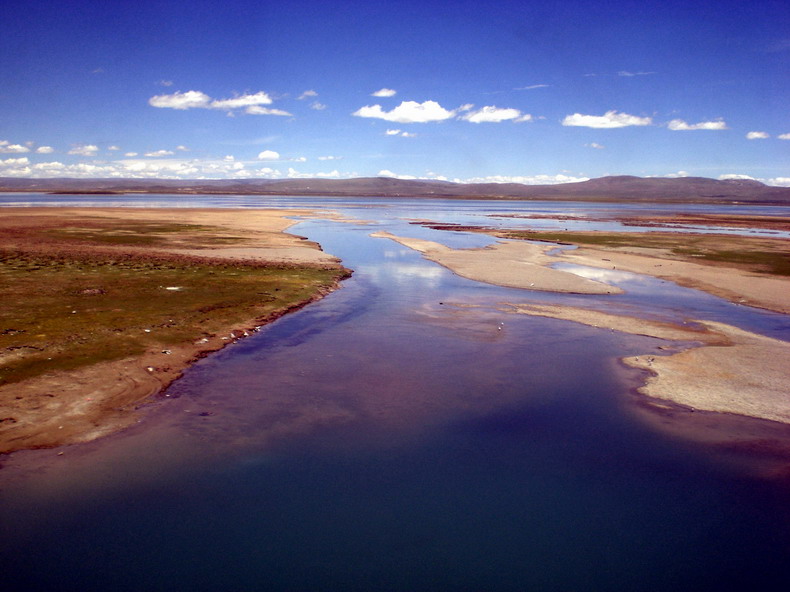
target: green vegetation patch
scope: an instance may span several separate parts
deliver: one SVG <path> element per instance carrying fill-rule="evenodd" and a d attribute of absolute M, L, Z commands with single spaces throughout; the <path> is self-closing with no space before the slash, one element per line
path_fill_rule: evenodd
<path fill-rule="evenodd" d="M 200 236 L 201 233 L 216 232 L 216 228 L 201 225 L 189 224 L 143 222 L 115 222 L 107 220 L 103 220 L 94 226 L 84 221 L 79 225 L 53 228 L 42 231 L 47 236 L 63 241 L 89 242 L 95 244 L 142 246 L 169 246 L 173 241 L 189 236 L 198 235 L 196 239 L 201 243 L 213 245 L 243 242 L 244 238 L 232 236 L 214 236 L 210 237 Z"/>
<path fill-rule="evenodd" d="M 233 325 L 269 316 L 309 299 L 318 291 L 330 286 L 347 273 L 346 269 L 212 262 L 175 256 L 48 255 L 0 251 L 0 375 L 0 384 L 14 382 L 55 370 L 72 369 L 102 361 L 120 359 L 152 349 L 164 349 L 175 344 L 194 341 L 205 335 L 216 334 Z"/>

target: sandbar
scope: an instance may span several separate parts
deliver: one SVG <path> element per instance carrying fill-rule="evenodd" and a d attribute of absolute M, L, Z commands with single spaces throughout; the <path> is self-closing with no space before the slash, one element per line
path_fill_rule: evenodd
<path fill-rule="evenodd" d="M 648 397 L 674 402 L 689 409 L 736 414 L 790 424 L 790 397 L 787 392 L 790 381 L 790 343 L 749 332 L 723 323 L 707 321 L 696 321 L 681 325 L 566 306 L 534 305 L 511 305 L 504 309 L 521 314 L 561 319 L 620 332 L 657 338 L 665 340 L 689 342 L 690 347 L 682 351 L 626 357 L 622 360 L 626 365 L 647 371 L 650 375 L 644 385 L 637 390 Z"/>
<path fill-rule="evenodd" d="M 579 294 L 613 294 L 623 292 L 619 288 L 564 271 L 553 269 L 546 266 L 558 260 L 545 254 L 551 246 L 520 241 L 502 241 L 488 247 L 475 249 L 453 249 L 436 242 L 420 239 L 401 237 L 383 231 L 370 234 L 373 237 L 390 239 L 419 252 L 426 258 L 449 269 L 458 275 L 470 279 L 501 286 L 543 291 Z"/>

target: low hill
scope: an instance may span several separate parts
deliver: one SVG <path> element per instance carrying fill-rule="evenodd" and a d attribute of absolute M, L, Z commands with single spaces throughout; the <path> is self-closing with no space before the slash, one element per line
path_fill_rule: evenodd
<path fill-rule="evenodd" d="M 409 180 L 381 177 L 343 179 L 221 180 L 117 179 L 62 179 L 0 178 L 0 192 L 101 193 L 229 194 L 317 196 L 444 198 L 482 199 L 625 201 L 716 203 L 733 203 L 790 204 L 790 188 L 769 186 L 754 180 L 717 180 L 699 177 L 667 178 L 645 178 L 630 176 L 609 176 L 581 182 L 550 185 L 527 185 L 511 183 L 466 184 L 426 180 Z"/>

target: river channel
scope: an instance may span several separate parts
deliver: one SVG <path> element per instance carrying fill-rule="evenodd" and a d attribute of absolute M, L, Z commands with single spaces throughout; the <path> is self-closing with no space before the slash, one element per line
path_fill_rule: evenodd
<path fill-rule="evenodd" d="M 646 276 L 614 271 L 598 278 L 624 288 L 625 294 L 581 297 L 502 288 L 462 278 L 389 239 L 370 237 L 376 231 L 436 241 L 455 248 L 483 246 L 494 240 L 479 234 L 434 230 L 410 223 L 416 220 L 515 227 L 536 221 L 492 215 L 607 215 L 626 206 L 576 203 L 217 196 L 63 196 L 0 194 L 0 206 L 257 207 L 298 208 L 339 213 L 346 221 L 310 216 L 289 230 L 317 242 L 355 272 L 335 293 L 202 360 L 150 404 L 140 422 L 126 431 L 89 444 L 16 453 L 0 460 L 0 567 L 4 590 L 409 590 L 788 590 L 790 577 L 790 459 L 690 436 L 695 427 L 722 437 L 790 438 L 787 425 L 721 416 L 664 430 L 668 417 L 652 417 L 635 391 L 645 377 L 617 360 L 674 344 L 558 320 L 509 314 L 502 303 L 559 303 L 674 321 L 699 319 L 719 321 L 790 341 L 790 317 L 743 306 Z M 539 219 L 542 228 L 624 229 L 616 223 Z M 727 207 L 727 212 L 790 215 L 790 208 Z M 632 205 L 634 215 L 679 211 L 656 205 Z M 685 206 L 682 211 L 712 213 L 721 207 Z"/>

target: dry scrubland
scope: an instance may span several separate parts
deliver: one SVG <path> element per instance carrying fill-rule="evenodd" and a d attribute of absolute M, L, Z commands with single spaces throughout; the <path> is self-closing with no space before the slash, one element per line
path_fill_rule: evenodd
<path fill-rule="evenodd" d="M 291 224 L 284 212 L 252 211 L 4 209 L 0 225 L 0 371 L 0 452 L 88 440 L 133 422 L 136 405 L 174 380 L 191 361 L 253 331 L 256 327 L 335 288 L 348 271 L 314 244 L 281 232 Z"/>

